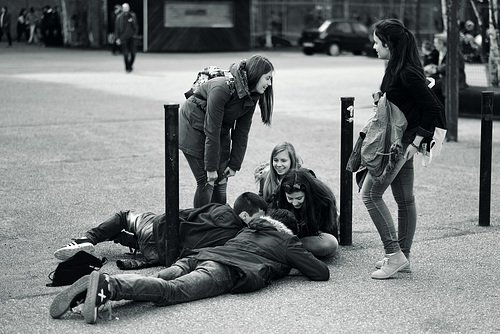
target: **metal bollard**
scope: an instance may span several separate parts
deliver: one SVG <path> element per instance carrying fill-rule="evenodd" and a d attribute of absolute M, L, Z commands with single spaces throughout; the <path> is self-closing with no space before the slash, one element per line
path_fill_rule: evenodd
<path fill-rule="evenodd" d="M 480 168 L 480 183 L 479 206 L 479 226 L 490 226 L 491 187 L 491 175 L 492 153 L 492 131 L 493 109 L 493 101 L 494 93 L 490 91 L 482 91 L 481 112 L 481 145 Z"/>
<path fill-rule="evenodd" d="M 354 108 L 354 97 L 341 97 L 341 150 L 340 148 L 341 156 L 340 158 L 341 162 L 340 169 L 341 173 L 340 178 L 340 220 L 339 245 L 352 245 L 352 173 L 346 170 L 347 163 L 351 154 L 353 147 L 353 130 Z"/>
<path fill-rule="evenodd" d="M 165 116 L 165 187 L 166 205 L 165 212 L 166 226 L 164 238 L 166 242 L 165 248 L 166 254 L 165 264 L 167 267 L 174 263 L 179 254 L 178 247 L 179 219 L 179 140 L 178 136 L 179 132 L 178 119 L 179 104 L 169 104 L 164 106 Z"/>

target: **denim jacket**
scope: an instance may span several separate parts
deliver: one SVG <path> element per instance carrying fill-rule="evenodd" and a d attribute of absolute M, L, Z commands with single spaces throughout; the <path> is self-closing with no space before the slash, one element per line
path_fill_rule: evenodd
<path fill-rule="evenodd" d="M 378 102 L 376 114 L 369 120 L 362 130 L 347 164 L 346 169 L 354 173 L 366 169 L 373 177 L 383 178 L 391 169 L 395 162 L 402 158 L 403 152 L 402 138 L 407 126 L 407 122 L 405 116 L 399 108 L 388 100 L 384 94 Z"/>

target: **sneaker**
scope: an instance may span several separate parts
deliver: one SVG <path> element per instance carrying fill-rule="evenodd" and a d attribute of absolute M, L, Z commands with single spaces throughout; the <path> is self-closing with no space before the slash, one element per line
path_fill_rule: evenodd
<path fill-rule="evenodd" d="M 52 318 L 57 319 L 63 316 L 67 311 L 76 307 L 84 303 L 90 275 L 85 275 L 72 284 L 71 286 L 58 294 L 54 299 L 50 307 L 49 311 Z"/>
<path fill-rule="evenodd" d="M 93 271 L 90 275 L 90 279 L 88 285 L 86 297 L 82 312 L 86 323 L 93 324 L 97 321 L 98 309 L 103 305 L 108 304 L 109 314 L 111 319 L 111 304 L 109 303 L 109 299 L 111 295 L 109 288 L 109 276 L 98 271 Z"/>
<path fill-rule="evenodd" d="M 64 261 L 71 257 L 80 251 L 84 251 L 90 254 L 94 254 L 94 244 L 87 238 L 78 238 L 80 239 L 75 239 L 69 244 L 57 250 L 53 255 L 58 259 Z"/>
<path fill-rule="evenodd" d="M 381 268 L 376 271 L 372 273 L 371 277 L 374 279 L 385 279 L 389 278 L 393 276 L 400 270 L 407 266 L 409 262 L 405 256 L 401 251 L 398 252 L 387 256 L 383 259 Z"/>
<path fill-rule="evenodd" d="M 407 263 L 409 264 L 398 271 L 401 273 L 412 273 L 411 267 L 410 266 L 410 262 Z M 381 260 L 376 262 L 375 267 L 376 269 L 380 269 L 382 267 L 383 261 L 384 260 Z"/>

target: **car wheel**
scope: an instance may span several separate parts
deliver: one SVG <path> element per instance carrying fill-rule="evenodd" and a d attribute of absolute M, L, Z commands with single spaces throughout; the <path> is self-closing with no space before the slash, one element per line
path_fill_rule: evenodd
<path fill-rule="evenodd" d="M 341 52 L 339 45 L 336 43 L 334 43 L 330 45 L 327 50 L 328 55 L 332 56 L 336 56 L 340 55 L 340 50 Z"/>
<path fill-rule="evenodd" d="M 314 51 L 313 49 L 309 48 L 303 48 L 303 53 L 306 55 L 313 55 Z"/>

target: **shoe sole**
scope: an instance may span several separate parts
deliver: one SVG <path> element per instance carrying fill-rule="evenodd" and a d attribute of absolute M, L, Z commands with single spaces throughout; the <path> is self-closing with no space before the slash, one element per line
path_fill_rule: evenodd
<path fill-rule="evenodd" d="M 93 244 L 89 243 L 84 243 L 86 244 L 80 244 L 77 248 L 76 246 L 71 248 L 67 247 L 64 247 L 58 250 L 54 253 L 55 258 L 64 261 L 68 259 L 73 256 L 80 251 L 84 251 L 90 254 L 93 254 L 95 250 Z"/>
<path fill-rule="evenodd" d="M 82 312 L 86 323 L 90 324 L 94 324 L 97 319 L 97 310 L 96 303 L 97 291 L 99 284 L 100 271 L 93 271 L 90 275 L 90 277 L 86 297 L 84 306 Z"/>
<path fill-rule="evenodd" d="M 87 290 L 89 279 L 89 275 L 85 275 L 79 279 L 68 288 L 63 291 L 56 296 L 51 304 L 49 312 L 52 318 L 57 319 L 61 317 L 72 307 L 77 305 L 71 305 L 79 299 L 85 299 L 85 291 Z"/>
<path fill-rule="evenodd" d="M 405 267 L 404 268 L 398 271 L 398 272 L 403 273 L 412 273 L 412 272 L 411 268 Z M 376 269 L 380 269 L 381 267 L 376 265 L 375 267 Z"/>

